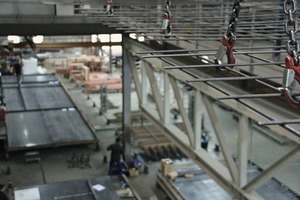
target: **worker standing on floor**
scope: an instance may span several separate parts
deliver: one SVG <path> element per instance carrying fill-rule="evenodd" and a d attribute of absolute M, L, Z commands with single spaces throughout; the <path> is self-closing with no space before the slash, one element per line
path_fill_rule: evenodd
<path fill-rule="evenodd" d="M 22 65 L 20 59 L 16 59 L 18 60 L 15 62 L 13 66 L 15 75 L 16 75 L 17 79 L 17 83 L 20 84 L 21 82 L 22 69 Z"/>
<path fill-rule="evenodd" d="M 122 174 L 125 169 L 123 161 L 124 153 L 124 149 L 122 144 L 122 140 L 121 137 L 117 137 L 115 143 L 112 144 L 107 147 L 107 150 L 112 152 L 111 153 L 111 154 L 109 166 L 109 170 L 108 174 L 111 175 L 116 174 L 118 171 L 118 174 Z"/>
<path fill-rule="evenodd" d="M 6 186 L 4 184 L 0 184 L 0 200 L 9 200 L 8 196 L 5 191 L 6 190 Z"/>

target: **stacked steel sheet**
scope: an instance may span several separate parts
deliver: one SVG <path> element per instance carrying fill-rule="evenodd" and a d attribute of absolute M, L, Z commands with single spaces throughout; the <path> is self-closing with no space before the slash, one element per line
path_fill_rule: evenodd
<path fill-rule="evenodd" d="M 13 151 L 31 148 L 37 148 L 55 146 L 59 146 L 79 144 L 94 143 L 97 141 L 96 137 L 91 129 L 63 87 L 54 75 L 30 75 L 26 76 L 23 76 L 21 84 L 17 85 L 15 76 L 2 76 L 2 89 L 4 98 L 3 100 L 6 105 L 6 124 L 8 143 L 8 151 Z"/>

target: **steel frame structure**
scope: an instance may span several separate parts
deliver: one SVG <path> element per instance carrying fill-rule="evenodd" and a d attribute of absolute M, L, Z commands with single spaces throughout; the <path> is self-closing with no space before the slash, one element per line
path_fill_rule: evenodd
<path fill-rule="evenodd" d="M 134 72 L 132 76 L 137 88 L 137 93 L 140 100 L 140 107 L 145 117 L 156 124 L 159 129 L 166 133 L 169 138 L 178 145 L 181 150 L 193 160 L 208 174 L 215 180 L 234 198 L 241 199 L 263 199 L 254 191 L 272 177 L 280 170 L 288 167 L 300 158 L 300 152 L 299 137 L 297 137 L 281 127 L 271 127 L 275 134 L 283 135 L 294 141 L 298 144 L 295 148 L 266 169 L 261 174 L 251 181 L 247 180 L 247 169 L 249 150 L 249 132 L 251 128 L 251 120 L 258 121 L 262 121 L 264 117 L 245 106 L 233 101 L 223 102 L 229 107 L 239 113 L 239 125 L 238 129 L 239 135 L 238 158 L 238 162 L 235 162 L 232 156 L 232 152 L 226 142 L 224 134 L 218 122 L 218 117 L 215 112 L 214 105 L 212 98 L 216 100 L 218 96 L 223 95 L 220 91 L 208 86 L 204 83 L 189 83 L 195 90 L 195 102 L 194 107 L 195 111 L 194 120 L 195 127 L 190 126 L 192 123 L 188 117 L 185 109 L 182 103 L 182 96 L 179 91 L 177 81 L 183 82 L 194 77 L 186 73 L 183 73 L 178 70 L 166 70 L 156 62 L 150 62 L 144 59 L 141 71 L 141 80 L 138 77 L 133 58 L 133 54 L 139 51 L 151 50 L 137 42 L 124 38 L 125 55 L 132 60 L 129 64 L 132 73 Z M 225 161 L 225 165 L 211 157 L 207 152 L 200 147 L 201 117 L 200 108 L 201 106 L 206 108 L 213 126 L 214 131 L 222 150 Z M 173 91 L 186 131 L 180 130 L 177 126 L 170 122 L 170 92 Z M 164 75 L 164 94 L 160 93 L 154 77 L 154 71 L 161 71 Z M 150 84 L 153 97 L 156 106 L 152 107 L 147 100 L 147 85 Z"/>
<path fill-rule="evenodd" d="M 237 95 L 234 101 L 224 101 L 223 104 L 239 113 L 239 131 L 238 164 L 233 160 L 232 153 L 224 139 L 224 134 L 218 123 L 218 117 L 215 112 L 212 100 L 224 96 L 232 98 L 230 92 L 224 91 L 207 79 L 203 82 L 191 82 L 187 83 L 195 89 L 195 108 L 194 122 L 190 120 L 183 105 L 182 98 L 177 83 L 194 79 L 197 71 L 190 66 L 183 68 L 180 63 L 175 63 L 169 55 L 166 59 L 156 54 L 157 60 L 149 62 L 145 57 L 140 79 L 134 64 L 132 55 L 140 51 L 154 51 L 137 42 L 124 37 L 123 43 L 124 49 L 124 56 L 128 61 L 123 67 L 125 79 L 123 83 L 124 89 L 124 111 L 123 120 L 125 140 L 126 144 L 130 145 L 130 103 L 129 95 L 130 81 L 129 67 L 137 89 L 141 109 L 146 117 L 153 122 L 192 159 L 223 187 L 229 194 L 238 199 L 262 199 L 254 190 L 275 174 L 279 170 L 288 166 L 300 157 L 300 145 L 299 132 L 295 128 L 288 126 L 289 122 L 300 123 L 296 120 L 278 122 L 275 118 L 264 113 L 254 106 L 244 101 L 241 95 Z M 189 1 L 183 3 L 177 0 L 173 0 L 171 11 L 174 16 L 172 20 L 174 28 L 172 37 L 167 38 L 163 35 L 158 35 L 161 23 L 161 16 L 163 9 L 161 1 L 150 1 L 144 2 L 133 0 L 127 1 L 115 0 L 114 2 L 119 7 L 114 16 L 106 16 L 102 5 L 98 6 L 99 10 L 91 8 L 90 12 L 83 9 L 81 14 L 76 16 L 56 18 L 41 15 L 42 20 L 48 18 L 52 24 L 59 25 L 61 20 L 76 23 L 81 22 L 93 25 L 98 23 L 109 31 L 115 30 L 128 33 L 135 33 L 139 36 L 146 37 L 146 40 L 154 40 L 160 44 L 181 46 L 189 53 L 190 47 L 195 48 L 211 49 L 219 44 L 219 34 L 224 34 L 223 27 L 229 24 L 228 14 L 231 8 L 231 1 Z M 288 138 L 296 144 L 296 148 L 275 162 L 260 175 L 251 181 L 247 181 L 246 172 L 249 138 L 250 120 L 257 122 L 269 120 L 279 126 L 270 126 L 270 130 L 277 134 Z M 257 40 L 266 41 L 288 38 L 277 30 L 279 23 L 270 19 L 268 12 L 279 10 L 280 6 L 274 5 L 273 1 L 264 2 L 262 7 L 260 0 L 242 4 L 245 8 L 245 14 L 252 17 L 240 17 L 246 22 L 239 22 L 240 26 L 236 29 L 246 36 L 239 39 L 245 43 L 249 41 L 249 49 L 256 51 L 254 44 Z M 205 107 L 213 124 L 213 128 L 224 155 L 226 166 L 211 157 L 207 152 L 200 148 L 201 113 L 199 113 L 200 107 Z M 186 129 L 185 133 L 170 122 L 170 108 L 171 92 L 172 90 Z M 31 20 L 31 25 L 38 20 L 33 20 L 36 16 L 30 15 L 20 16 L 18 12 L 14 17 L 10 16 L 2 16 L 2 20 L 6 20 L 23 23 Z M 156 70 L 164 73 L 164 94 L 160 93 L 154 74 Z M 148 81 L 155 101 L 155 106 L 149 107 L 147 100 Z M 226 67 L 231 73 L 243 76 L 248 76 L 228 66 Z M 14 33 L 18 33 L 19 27 L 10 25 L 9 30 Z M 259 57 L 244 53 L 251 62 Z M 266 85 L 278 91 L 276 87 L 256 79 L 256 81 Z M 265 59 L 259 58 L 262 62 L 274 64 L 274 62 Z M 174 69 L 165 70 L 165 66 L 161 66 L 162 62 Z M 201 55 L 201 61 L 210 61 Z M 263 33 L 268 30 L 272 36 Z M 275 47 L 282 49 L 282 44 Z M 210 41 L 210 44 L 205 44 L 204 41 Z M 282 67 L 277 71 L 281 74 Z M 127 149 L 128 154 L 131 149 Z M 9 2 L 5 0 L 0 2 Z M 210 14 L 214 14 L 211 18 Z"/>

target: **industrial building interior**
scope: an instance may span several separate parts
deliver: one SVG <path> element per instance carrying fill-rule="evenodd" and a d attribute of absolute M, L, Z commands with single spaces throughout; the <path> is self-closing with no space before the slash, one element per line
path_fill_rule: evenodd
<path fill-rule="evenodd" d="M 78 199 L 91 200 L 103 199 L 174 200 L 228 200 L 295 200 L 300 199 L 300 96 L 300 56 L 298 27 L 300 7 L 296 0 L 248 0 L 141 0 L 0 0 L 1 86 L 0 125 L 0 184 L 6 185 L 5 192 L 9 199 L 22 200 Z M 106 149 L 119 137 L 123 139 L 125 172 L 108 175 L 111 152 Z M 22 62 L 22 73 L 20 78 L 13 70 L 16 62 Z"/>

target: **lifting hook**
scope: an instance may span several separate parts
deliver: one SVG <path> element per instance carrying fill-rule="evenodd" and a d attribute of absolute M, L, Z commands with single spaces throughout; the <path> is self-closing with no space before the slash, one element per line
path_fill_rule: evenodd
<path fill-rule="evenodd" d="M 231 35 L 229 37 L 226 35 L 224 35 L 220 42 L 221 42 L 221 45 L 220 45 L 217 53 L 215 57 L 215 63 L 217 64 L 221 64 L 221 61 L 224 55 L 226 54 L 227 58 L 227 64 L 235 64 L 235 57 L 233 52 L 233 48 L 235 44 L 236 40 L 235 36 Z M 218 70 L 225 72 L 226 71 L 225 66 L 220 66 L 222 67 L 217 67 L 217 71 Z"/>
<path fill-rule="evenodd" d="M 294 59 L 289 55 L 285 58 L 285 65 L 286 69 L 284 73 L 283 83 L 282 85 L 283 89 L 282 91 L 284 95 L 285 98 L 290 106 L 295 109 L 300 109 L 300 101 L 294 96 L 293 95 L 293 90 L 291 87 L 291 85 L 294 81 L 295 79 L 299 84 L 300 82 L 300 65 L 296 66 L 295 65 Z"/>

